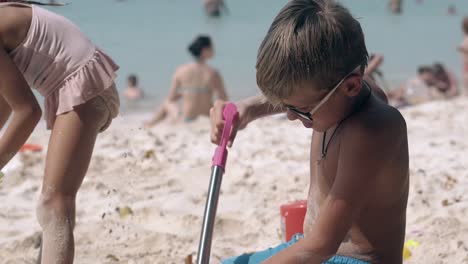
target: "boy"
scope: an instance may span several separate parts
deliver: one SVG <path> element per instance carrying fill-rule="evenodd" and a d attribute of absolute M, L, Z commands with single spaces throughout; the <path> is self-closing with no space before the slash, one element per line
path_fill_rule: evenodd
<path fill-rule="evenodd" d="M 468 17 L 465 17 L 462 24 L 462 28 L 464 33 L 464 38 L 461 44 L 459 45 L 458 50 L 461 54 L 463 59 L 464 66 L 463 71 L 465 93 L 468 97 Z"/>
<path fill-rule="evenodd" d="M 128 76 L 127 81 L 127 87 L 124 92 L 124 96 L 127 100 L 132 101 L 138 100 L 143 98 L 144 96 L 143 92 L 139 86 L 138 85 L 138 79 L 136 75 L 132 74 Z"/>
<path fill-rule="evenodd" d="M 364 69 L 367 63 L 368 55 L 360 25 L 343 6 L 329 0 L 291 0 L 277 15 L 260 47 L 257 60 L 257 82 L 267 102 L 260 97 L 249 98 L 238 103 L 239 113 L 239 128 L 244 127 L 254 119 L 277 112 L 286 111 L 290 120 L 300 120 L 306 128 L 313 128 L 310 164 L 311 171 L 307 213 L 304 224 L 304 237 L 296 236 L 292 241 L 275 248 L 226 260 L 222 263 L 279 263 L 283 264 L 294 263 L 372 263 L 395 264 L 402 263 L 402 251 L 404 242 L 409 181 L 407 134 L 405 121 L 397 110 L 386 103 L 386 96 L 369 79 L 363 80 Z M 211 110 L 212 140 L 215 144 L 219 141 L 223 125 L 222 116 L 223 102 L 217 102 Z"/>

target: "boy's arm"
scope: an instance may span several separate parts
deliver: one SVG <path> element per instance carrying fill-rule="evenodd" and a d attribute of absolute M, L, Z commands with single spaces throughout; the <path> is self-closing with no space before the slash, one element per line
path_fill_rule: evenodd
<path fill-rule="evenodd" d="M 403 122 L 391 122 L 397 124 L 383 124 L 382 121 L 373 120 L 374 124 L 370 124 L 365 127 L 357 123 L 353 124 L 354 120 L 349 120 L 348 126 L 343 132 L 343 138 L 341 144 L 336 177 L 328 195 L 321 206 L 317 219 L 309 233 L 295 244 L 264 262 L 264 264 L 280 263 L 285 264 L 291 263 L 318 264 L 324 262 L 335 255 L 340 245 L 344 239 L 354 221 L 360 216 L 362 210 L 367 204 L 374 189 L 374 183 L 381 170 L 396 152 L 396 150 L 401 144 L 405 129 L 401 130 Z M 391 125 L 399 125 L 399 129 L 395 130 Z"/>
<path fill-rule="evenodd" d="M 239 117 L 238 121 L 236 124 L 231 133 L 231 137 L 230 141 L 227 145 L 231 146 L 238 131 L 236 130 L 245 128 L 247 124 L 256 119 L 269 115 L 285 112 L 286 110 L 281 107 L 275 107 L 270 104 L 262 95 L 258 95 L 244 99 L 236 103 L 237 109 L 238 107 Z M 216 144 L 218 144 L 223 130 L 224 125 L 223 116 L 223 112 L 226 101 L 218 100 L 210 110 L 211 136 L 211 141 Z"/>
<path fill-rule="evenodd" d="M 274 106 L 270 103 L 267 100 L 263 95 L 258 95 L 256 96 L 250 97 L 238 102 L 237 104 L 240 108 L 245 110 L 245 115 L 247 123 L 259 118 L 280 113 L 286 112 L 286 109 L 280 106 Z"/>

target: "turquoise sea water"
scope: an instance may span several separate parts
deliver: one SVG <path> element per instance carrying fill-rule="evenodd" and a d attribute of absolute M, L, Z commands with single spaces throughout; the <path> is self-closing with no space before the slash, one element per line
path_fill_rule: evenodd
<path fill-rule="evenodd" d="M 225 0 L 230 11 L 229 15 L 216 19 L 206 17 L 202 8 L 202 0 L 73 0 L 69 6 L 50 9 L 67 17 L 73 21 L 97 44 L 111 55 L 121 67 L 117 82 L 119 89 L 124 89 L 127 74 L 135 73 L 139 76 L 141 85 L 150 96 L 144 108 L 152 107 L 166 95 L 174 69 L 179 65 L 192 60 L 185 48 L 196 34 L 203 33 L 211 35 L 215 44 L 216 56 L 210 63 L 223 74 L 228 92 L 234 100 L 257 93 L 255 78 L 255 65 L 257 49 L 275 15 L 288 0 Z M 417 65 L 439 61 L 444 63 L 459 76 L 461 76 L 461 59 L 455 48 L 462 40 L 461 22 L 464 15 L 468 15 L 468 0 L 422 0 L 422 4 L 415 0 L 404 0 L 403 13 L 397 16 L 390 14 L 387 9 L 387 0 L 341 0 L 362 23 L 369 52 L 382 53 L 385 57 L 383 68 L 387 80 L 394 86 L 415 75 Z M 448 5 L 455 5 L 458 14 L 454 16 L 447 15 Z"/>

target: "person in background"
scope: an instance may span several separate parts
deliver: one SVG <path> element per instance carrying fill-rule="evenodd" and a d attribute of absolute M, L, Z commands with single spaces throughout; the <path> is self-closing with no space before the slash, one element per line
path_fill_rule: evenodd
<path fill-rule="evenodd" d="M 223 79 L 218 71 L 206 63 L 214 56 L 214 50 L 210 36 L 200 35 L 189 45 L 188 50 L 194 58 L 194 62 L 188 63 L 181 66 L 175 71 L 169 93 L 167 98 L 149 121 L 145 123 L 145 127 L 150 127 L 168 118 L 172 121 L 179 121 L 181 116 L 185 122 L 191 122 L 199 116 L 208 116 L 210 109 L 213 105 L 214 96 L 222 100 L 227 100 L 228 98 L 224 85 Z M 177 103 L 180 99 L 182 102 L 182 108 L 181 115 Z"/>
<path fill-rule="evenodd" d="M 450 4 L 447 10 L 447 14 L 450 15 L 456 15 L 457 13 L 457 11 L 455 5 L 452 4 L 451 6 Z"/>
<path fill-rule="evenodd" d="M 381 54 L 371 54 L 369 60 L 368 65 L 364 73 L 365 76 L 367 76 L 381 87 L 387 92 L 389 91 L 389 86 L 386 80 L 385 80 L 383 72 L 380 67 L 383 63 L 385 57 Z"/>
<path fill-rule="evenodd" d="M 228 11 L 227 7 L 224 1 L 225 0 L 204 0 L 204 2 L 203 2 L 205 10 L 208 15 L 212 17 L 218 17 L 221 15 L 221 11 L 224 10 L 226 12 Z"/>
<path fill-rule="evenodd" d="M 127 87 L 124 92 L 124 96 L 127 100 L 131 101 L 135 101 L 143 98 L 144 94 L 142 90 L 138 85 L 138 77 L 134 74 L 132 74 L 128 76 L 127 81 Z"/>
<path fill-rule="evenodd" d="M 380 69 L 379 68 L 382 64 L 384 60 L 384 59 L 383 55 L 379 54 L 371 54 L 368 65 L 365 70 L 364 74 L 367 75 L 373 79 L 373 75 L 376 74 L 380 75 L 381 73 Z"/>
<path fill-rule="evenodd" d="M 463 19 L 462 26 L 463 34 L 464 32 L 464 37 L 462 43 L 458 46 L 458 50 L 461 54 L 464 65 L 463 68 L 463 77 L 464 81 L 465 95 L 467 95 L 468 97 L 468 16 Z"/>
<path fill-rule="evenodd" d="M 389 7 L 390 11 L 394 14 L 401 14 L 402 12 L 402 1 L 404 0 L 390 0 L 389 3 Z"/>
<path fill-rule="evenodd" d="M 433 98 L 444 98 L 446 99 L 455 97 L 459 94 L 458 83 L 456 78 L 454 74 L 449 71 L 440 63 L 437 62 L 432 65 L 432 70 L 435 80 L 433 92 Z"/>
<path fill-rule="evenodd" d="M 432 67 L 430 66 L 420 66 L 418 69 L 418 75 L 415 77 L 409 80 L 404 84 L 395 90 L 389 92 L 389 99 L 390 103 L 396 107 L 401 107 L 423 103 L 431 100 L 432 98 L 431 88 L 436 82 Z"/>

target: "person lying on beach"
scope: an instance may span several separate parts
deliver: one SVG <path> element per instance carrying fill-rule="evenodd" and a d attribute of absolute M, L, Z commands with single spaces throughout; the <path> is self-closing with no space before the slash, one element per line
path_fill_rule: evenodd
<path fill-rule="evenodd" d="M 20 149 L 31 134 L 41 118 L 42 111 L 31 89 L 32 86 L 45 98 L 44 112 L 48 130 L 52 130 L 49 142 L 41 193 L 37 208 L 37 217 L 42 230 L 42 264 L 73 264 L 74 254 L 74 239 L 73 230 L 75 225 L 76 195 L 86 174 L 98 133 L 105 130 L 119 111 L 119 98 L 114 82 L 118 68 L 114 61 L 88 39 L 74 24 L 64 17 L 37 6 L 28 4 L 2 1 L 0 5 L 0 130 L 5 126 L 5 122 L 11 114 L 11 119 L 0 139 L 0 171 Z"/>
<path fill-rule="evenodd" d="M 432 70 L 435 80 L 433 92 L 433 98 L 447 99 L 456 97 L 459 93 L 458 84 L 457 80 L 454 74 L 447 69 L 440 63 L 437 62 L 432 65 Z"/>
<path fill-rule="evenodd" d="M 330 0 L 291 0 L 277 15 L 259 49 L 256 68 L 257 83 L 263 95 L 243 100 L 237 103 L 239 111 L 239 127 L 244 127 L 250 122 L 260 117 L 286 111 L 289 120 L 300 120 L 305 127 L 313 129 L 310 151 L 310 184 L 304 228 L 304 234 L 298 234 L 289 242 L 267 250 L 224 260 L 224 264 L 234 263 L 238 264 L 257 263 L 305 264 L 366 263 L 401 264 L 405 232 L 407 203 L 409 188 L 408 144 L 406 123 L 399 111 L 386 103 L 386 99 L 372 81 L 363 75 L 368 58 L 364 37 L 360 24 L 342 5 Z M 222 113 L 225 102 L 217 101 L 211 111 L 211 141 L 216 144 L 220 139 L 223 126 Z M 277 137 L 289 137 L 278 132 Z"/>
<path fill-rule="evenodd" d="M 186 123 L 194 120 L 199 116 L 208 116 L 210 109 L 213 105 L 214 96 L 222 100 L 227 100 L 227 94 L 224 87 L 223 79 L 218 71 L 205 62 L 214 56 L 214 49 L 210 37 L 202 35 L 200 35 L 190 44 L 188 49 L 195 59 L 195 62 L 182 65 L 175 71 L 169 93 L 167 98 L 149 121 L 145 123 L 146 127 L 154 126 L 168 117 L 172 121 L 178 121 L 181 116 Z M 177 102 L 180 98 L 182 101 L 182 115 L 179 114 L 179 109 Z"/>
<path fill-rule="evenodd" d="M 418 69 L 418 74 L 416 77 L 409 79 L 406 83 L 402 85 L 398 88 L 388 93 L 389 100 L 393 106 L 397 107 L 402 107 L 406 106 L 415 105 L 427 102 L 433 99 L 433 95 L 432 88 L 435 84 L 436 80 L 431 66 L 420 66 Z"/>

